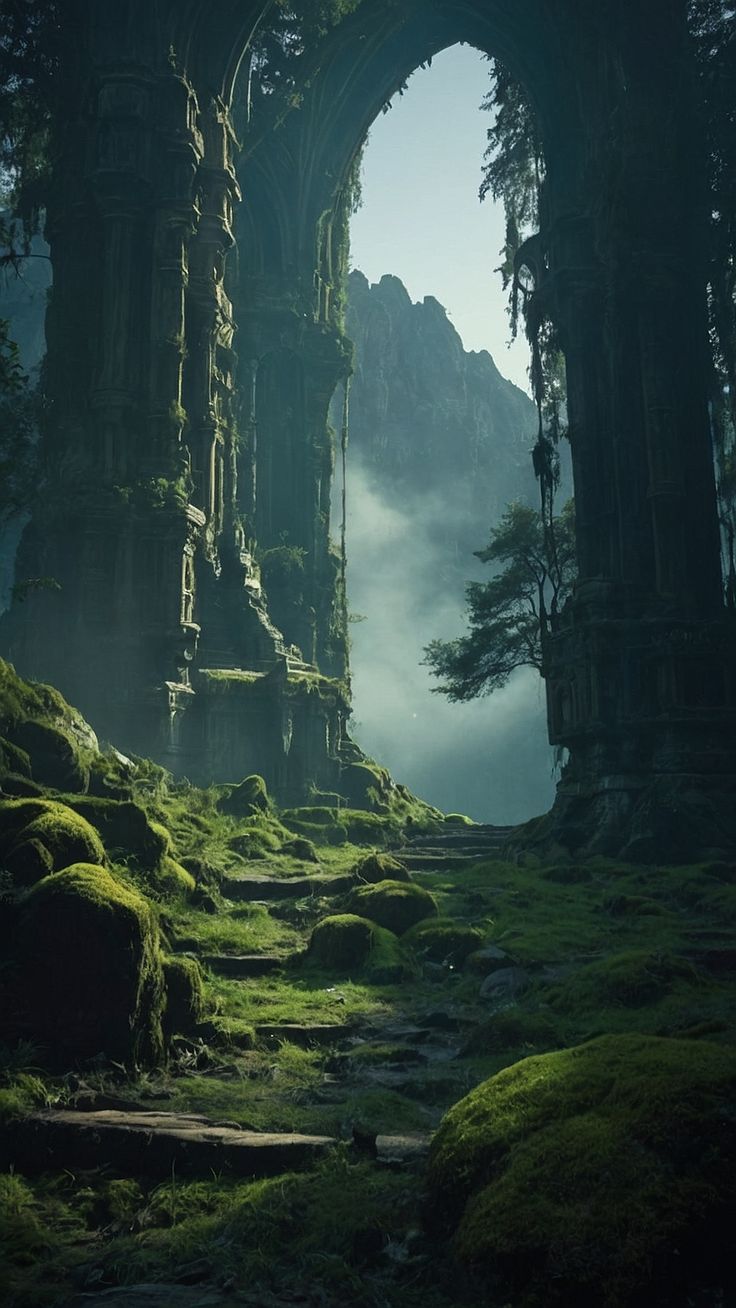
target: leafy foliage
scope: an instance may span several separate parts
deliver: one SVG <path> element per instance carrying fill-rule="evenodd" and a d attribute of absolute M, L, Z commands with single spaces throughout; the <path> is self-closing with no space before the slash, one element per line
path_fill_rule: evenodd
<path fill-rule="evenodd" d="M 489 546 L 475 554 L 482 562 L 505 566 L 486 583 L 470 583 L 467 588 L 470 633 L 451 641 L 433 640 L 426 648 L 424 661 L 432 670 L 432 675 L 446 679 L 435 691 L 446 695 L 452 701 L 467 701 L 503 687 L 517 667 L 531 666 L 544 673 L 545 638 L 573 584 L 575 551 L 573 503 L 569 501 L 553 524 L 552 544 L 538 512 L 519 502 L 509 505 L 498 526 L 491 531 Z"/>

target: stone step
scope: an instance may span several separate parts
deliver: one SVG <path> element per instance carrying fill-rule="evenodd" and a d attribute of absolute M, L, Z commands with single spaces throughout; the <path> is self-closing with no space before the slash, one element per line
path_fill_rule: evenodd
<path fill-rule="evenodd" d="M 246 901 L 277 900 L 315 896 L 321 897 L 344 894 L 356 884 L 353 876 L 320 876 L 282 877 L 247 873 L 239 876 L 224 878 L 222 885 L 222 894 L 232 900 Z"/>
<path fill-rule="evenodd" d="M 119 1111 L 79 1112 L 62 1110 L 35 1113 L 0 1129 L 0 1166 L 27 1175 L 48 1171 L 96 1169 L 103 1166 L 123 1175 L 166 1179 L 172 1176 L 205 1177 L 222 1173 L 243 1177 L 269 1177 L 310 1166 L 337 1143 L 332 1137 L 246 1131 L 231 1125 L 220 1125 L 201 1115 Z"/>
<path fill-rule="evenodd" d="M 402 852 L 397 854 L 409 872 L 423 872 L 461 870 L 471 866 L 480 861 L 477 853 L 466 855 L 448 852 L 442 853 L 408 853 Z"/>
<path fill-rule="evenodd" d="M 262 976 L 275 971 L 283 967 L 286 960 L 280 955 L 256 954 L 228 955 L 224 954 L 207 954 L 199 956 L 201 963 L 215 973 L 233 979 L 244 979 Z"/>
<path fill-rule="evenodd" d="M 317 1045 L 332 1045 L 353 1035 L 355 1028 L 352 1024 L 322 1024 L 278 1023 L 276 1024 L 258 1024 L 255 1028 L 257 1038 L 276 1045 L 287 1042 L 306 1048 Z"/>
<path fill-rule="evenodd" d="M 435 835 L 429 835 L 413 837 L 404 848 L 411 850 L 421 850 L 427 848 L 445 848 L 449 849 L 460 848 L 497 848 L 504 844 L 509 837 L 505 834 L 483 834 L 467 833 L 469 834 Z"/>

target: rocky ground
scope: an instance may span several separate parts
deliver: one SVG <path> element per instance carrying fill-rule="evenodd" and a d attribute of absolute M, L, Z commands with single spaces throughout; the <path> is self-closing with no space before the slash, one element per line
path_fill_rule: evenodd
<path fill-rule="evenodd" d="M 365 810 L 339 808 L 337 800 L 278 812 L 257 779 L 204 791 L 176 783 L 153 765 L 104 752 L 55 694 L 24 686 L 5 668 L 0 831 L 3 1027 L 0 1144 L 0 1259 L 9 1308 L 259 1305 L 535 1308 L 545 1305 L 730 1305 L 736 1298 L 728 1257 L 736 1170 L 735 950 L 736 866 L 721 861 L 666 868 L 560 857 L 546 865 L 530 854 L 503 855 L 509 832 L 430 811 L 376 770 Z"/>

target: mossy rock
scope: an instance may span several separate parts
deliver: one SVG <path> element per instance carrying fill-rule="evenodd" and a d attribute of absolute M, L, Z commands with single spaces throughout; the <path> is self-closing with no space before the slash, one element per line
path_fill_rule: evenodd
<path fill-rule="evenodd" d="M 54 1063 L 99 1055 L 128 1064 L 153 1064 L 161 1059 L 163 1048 L 161 1021 L 164 993 L 157 921 L 151 903 L 100 866 L 78 863 L 39 882 L 31 891 L 20 914 L 15 951 L 17 1006 L 25 1036 L 42 1046 Z"/>
<path fill-rule="evenodd" d="M 299 860 L 315 863 L 319 863 L 319 858 L 316 847 L 312 841 L 305 837 L 297 836 L 281 845 L 280 853 L 284 854 Z"/>
<path fill-rule="evenodd" d="M 0 737 L 0 775 L 12 774 L 26 778 L 31 778 L 31 767 L 30 758 L 27 752 L 3 737 Z"/>
<path fill-rule="evenodd" d="M 55 801 L 21 801 L 0 806 L 0 849 L 5 866 L 19 885 L 30 885 L 51 871 L 58 871 L 74 863 L 89 863 L 100 864 L 105 861 L 105 849 L 97 832 L 85 819 L 62 803 Z M 40 854 L 41 847 L 46 850 L 48 857 Z M 30 819 L 23 823 L 23 817 Z"/>
<path fill-rule="evenodd" d="M 343 767 L 340 774 L 339 787 L 340 792 L 347 800 L 350 806 L 359 809 L 371 809 L 388 801 L 391 791 L 391 785 L 389 773 L 377 765 L 364 762 L 355 762 Z"/>
<path fill-rule="evenodd" d="M 194 892 L 196 885 L 195 877 L 184 867 L 172 857 L 164 856 L 157 871 L 152 877 L 153 884 L 166 895 L 190 896 Z"/>
<path fill-rule="evenodd" d="M 547 996 L 551 1007 L 570 1012 L 594 1011 L 611 1006 L 630 1008 L 637 1008 L 656 1002 L 678 985 L 699 985 L 701 977 L 687 960 L 672 955 L 642 950 L 629 950 L 584 966 L 568 979 L 551 988 Z"/>
<path fill-rule="evenodd" d="M 197 1026 L 202 1022 L 205 1012 L 205 998 L 202 971 L 197 959 L 185 957 L 165 957 L 162 963 L 166 997 L 163 1018 L 163 1030 L 167 1041 L 175 1034 L 189 1035 L 194 1033 Z"/>
<path fill-rule="evenodd" d="M 348 911 L 369 919 L 400 936 L 419 922 L 437 915 L 437 906 L 431 894 L 422 887 L 393 880 L 386 880 L 373 885 L 361 886 L 350 892 L 346 905 Z"/>
<path fill-rule="evenodd" d="M 324 822 L 320 816 L 320 810 L 312 810 L 306 809 L 287 810 L 281 815 L 284 823 L 290 832 L 294 832 L 309 839 L 317 846 L 336 846 L 346 843 L 348 839 L 348 828 L 340 822 Z M 317 812 L 318 817 L 317 821 L 307 821 L 293 815 L 303 812 L 308 813 Z M 333 810 L 324 810 L 331 813 Z"/>
<path fill-rule="evenodd" d="M 454 1233 L 455 1252 L 494 1288 L 494 1298 L 524 1308 L 563 1304 L 568 1308 L 621 1308 L 725 1302 L 723 1284 L 733 1288 L 732 1239 L 736 1182 L 736 1051 L 715 1044 L 636 1035 L 604 1036 L 582 1046 L 527 1058 L 486 1081 L 449 1110 L 433 1142 L 429 1159 L 427 1221 L 434 1235 Z"/>
<path fill-rule="evenodd" d="M 540 1052 L 556 1048 L 562 1043 L 552 1023 L 542 1014 L 526 1012 L 517 1006 L 512 1009 L 500 1010 L 471 1031 L 462 1049 L 463 1056 L 474 1055 L 493 1055 L 514 1050 L 535 1050 Z"/>
<path fill-rule="evenodd" d="M 286 809 L 282 811 L 281 818 L 286 826 L 291 826 L 292 822 L 314 826 L 329 826 L 339 822 L 341 809 L 334 807 L 312 805 Z"/>
<path fill-rule="evenodd" d="M 328 917 L 317 923 L 312 932 L 306 961 L 326 970 L 336 972 L 343 976 L 361 975 L 377 984 L 393 984 L 411 974 L 411 964 L 395 935 L 371 921 L 352 914 L 341 914 Z"/>
<path fill-rule="evenodd" d="M 15 725 L 9 732 L 12 742 L 29 756 L 33 780 L 57 790 L 78 793 L 86 791 L 89 781 L 90 771 L 89 766 L 77 744 L 69 734 L 50 723 L 29 719 Z"/>
<path fill-rule="evenodd" d="M 227 841 L 228 848 L 247 859 L 260 859 L 279 851 L 281 847 L 281 841 L 277 835 L 266 827 L 254 824 L 247 826 L 240 832 Z"/>
<path fill-rule="evenodd" d="M 465 827 L 472 827 L 476 825 L 474 821 L 466 815 L 459 813 L 450 813 L 444 815 L 444 821 L 446 825 Z"/>
<path fill-rule="evenodd" d="M 484 935 L 481 929 L 446 918 L 434 918 L 423 919 L 405 933 L 404 940 L 418 955 L 432 962 L 443 963 L 454 968 L 461 968 L 467 957 L 479 948 L 483 941 Z"/>
<path fill-rule="evenodd" d="M 256 773 L 247 777 L 238 785 L 225 789 L 217 804 L 221 812 L 232 817 L 248 817 L 261 812 L 266 812 L 271 808 L 265 780 Z"/>
<path fill-rule="evenodd" d="M 374 846 L 382 844 L 389 844 L 395 842 L 400 827 L 382 814 L 352 809 L 343 809 L 340 813 L 340 819 L 350 841 L 356 844 L 369 844 Z"/>
<path fill-rule="evenodd" d="M 386 880 L 391 880 L 397 882 L 410 882 L 410 875 L 404 864 L 390 854 L 374 851 L 358 861 L 351 870 L 359 881 L 369 884 L 374 884 Z"/>
<path fill-rule="evenodd" d="M 97 829 L 109 851 L 118 851 L 124 856 L 132 856 L 145 870 L 152 870 L 158 867 L 162 858 L 171 852 L 171 835 L 161 823 L 150 820 L 142 807 L 138 803 L 86 795 L 79 798 L 69 797 L 67 802 L 71 808 Z"/>

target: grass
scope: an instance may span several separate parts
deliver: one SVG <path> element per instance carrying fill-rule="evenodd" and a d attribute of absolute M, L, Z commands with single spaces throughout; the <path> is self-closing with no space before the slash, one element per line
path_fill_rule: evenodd
<path fill-rule="evenodd" d="M 549 865 L 485 861 L 459 871 L 414 874 L 416 883 L 431 893 L 440 914 L 409 930 L 402 942 L 416 970 L 397 984 L 377 984 L 348 964 L 347 976 L 320 969 L 303 956 L 315 922 L 346 907 L 332 895 L 266 904 L 233 903 L 222 897 L 223 877 L 246 873 L 284 876 L 345 875 L 368 855 L 439 819 L 376 774 L 376 812 L 319 804 L 236 819 L 221 810 L 226 788 L 194 789 L 143 761 L 127 779 L 113 759 L 91 759 L 92 771 L 140 806 L 165 845 L 157 878 L 109 832 L 99 829 L 122 894 L 137 892 L 154 902 L 164 948 L 205 954 L 274 953 L 285 959 L 280 972 L 242 982 L 205 973 L 206 1020 L 178 1042 L 169 1066 L 143 1075 L 111 1066 L 82 1070 L 86 1087 L 171 1111 L 194 1111 L 259 1130 L 299 1130 L 349 1140 L 354 1126 L 383 1134 L 432 1131 L 446 1110 L 483 1082 L 532 1055 L 564 1058 L 574 1044 L 593 1038 L 688 1036 L 687 1050 L 736 1044 L 736 976 L 727 967 L 736 921 L 736 870 L 728 864 L 641 868 L 603 859 Z M 73 1286 L 92 1288 L 79 1264 L 96 1269 L 103 1285 L 165 1279 L 200 1257 L 213 1266 L 209 1281 L 263 1295 L 300 1293 L 306 1284 L 329 1308 L 346 1301 L 366 1308 L 477 1305 L 487 1300 L 447 1249 L 422 1240 L 417 1176 L 378 1170 L 341 1152 L 309 1175 L 248 1184 L 220 1179 L 153 1186 L 97 1172 L 86 1176 L 5 1177 L 0 1206 L 9 1235 L 1 1246 L 12 1308 L 51 1308 Z M 45 1105 L 73 1102 L 74 1077 L 50 1074 L 38 1049 L 0 1050 L 0 1121 Z M 482 999 L 483 962 L 472 962 L 475 948 L 490 943 L 507 953 L 497 964 L 524 967 L 529 983 L 516 1002 Z M 335 1041 L 313 1049 L 253 1037 L 255 1027 L 286 1023 L 335 1026 Z M 396 1033 L 429 1017 L 448 1022 L 445 1046 L 408 1042 Z M 506 1193 L 517 1205 L 534 1175 L 554 1179 L 543 1158 L 530 1155 Z M 317 846 L 318 863 L 306 863 L 281 847 L 302 832 Z M 615 1173 L 615 1157 L 583 1122 L 581 1164 L 599 1145 Z M 169 856 L 197 883 L 162 873 Z M 108 801 L 74 800 L 92 814 Z M 364 888 L 363 902 L 381 895 L 374 887 Z M 720 949 L 726 962 L 719 968 L 709 960 Z M 504 1214 L 493 1209 L 497 1230 Z"/>

